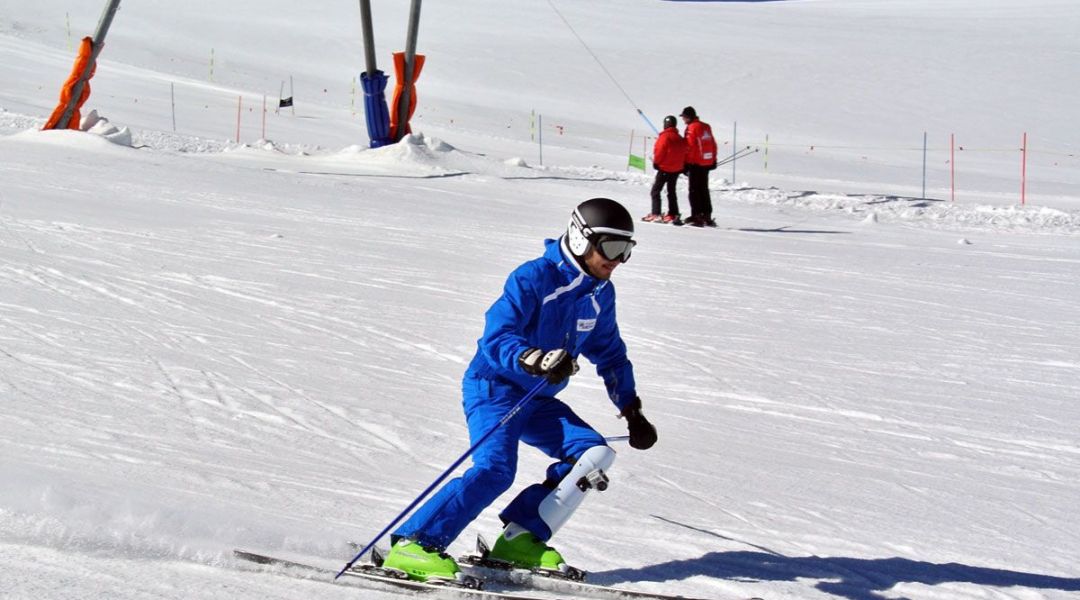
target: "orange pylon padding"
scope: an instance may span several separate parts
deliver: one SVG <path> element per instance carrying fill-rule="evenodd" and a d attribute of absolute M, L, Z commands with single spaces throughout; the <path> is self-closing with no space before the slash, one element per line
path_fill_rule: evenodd
<path fill-rule="evenodd" d="M 63 85 L 60 96 L 60 102 L 43 128 L 45 130 L 56 129 L 63 114 L 74 92 L 74 88 L 92 57 L 93 42 L 90 37 L 84 37 L 81 42 L 78 54 L 70 76 Z M 93 76 L 97 65 L 93 65 L 87 81 L 83 87 L 79 98 L 76 104 L 67 128 L 72 129 L 79 129 L 81 120 L 80 109 L 88 98 L 90 94 L 89 78 Z"/>
<path fill-rule="evenodd" d="M 401 52 L 394 52 L 393 57 L 396 80 L 390 110 L 390 138 L 396 140 L 401 136 L 397 136 L 398 120 L 397 108 L 400 102 L 400 97 L 404 90 L 405 53 Z M 411 83 L 409 81 L 409 102 L 408 117 L 405 123 L 405 133 L 411 133 L 408 120 L 413 115 L 417 102 L 415 83 L 419 76 L 425 61 L 425 56 L 416 53 Z"/>

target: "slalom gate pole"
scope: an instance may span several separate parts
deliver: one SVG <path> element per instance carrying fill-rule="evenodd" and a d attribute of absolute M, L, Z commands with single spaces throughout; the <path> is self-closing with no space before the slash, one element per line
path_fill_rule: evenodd
<path fill-rule="evenodd" d="M 738 157 L 736 152 L 737 142 L 737 121 L 735 121 L 733 125 L 732 155 L 730 160 L 732 167 L 732 176 L 731 185 L 735 187 L 736 175 L 736 161 Z"/>
<path fill-rule="evenodd" d="M 950 201 L 955 201 L 955 134 L 950 134 Z"/>
<path fill-rule="evenodd" d="M 1022 206 L 1026 205 L 1027 170 L 1027 157 L 1028 151 L 1027 136 L 1027 132 L 1023 132 L 1021 155 L 1022 156 L 1021 175 L 1021 204 Z"/>
<path fill-rule="evenodd" d="M 542 133 L 543 129 L 542 122 L 542 114 L 537 116 L 538 122 L 538 138 L 539 160 L 539 165 L 543 167 L 543 150 Z"/>
<path fill-rule="evenodd" d="M 768 169 L 768 165 L 769 143 L 769 136 L 770 135 L 766 134 L 765 139 L 764 163 L 764 169 L 767 173 Z"/>
<path fill-rule="evenodd" d="M 926 199 L 926 187 L 927 165 L 927 155 L 928 133 L 924 131 L 923 148 L 922 177 L 922 192 L 921 199 Z"/>
<path fill-rule="evenodd" d="M 414 500 L 390 523 L 366 545 L 336 574 L 335 580 L 339 578 L 348 570 L 381 539 L 402 520 L 422 501 L 471 455 L 497 430 L 516 416 L 524 406 L 534 398 L 548 383 L 546 379 L 541 379 L 536 385 L 489 430 L 482 436 Z"/>
<path fill-rule="evenodd" d="M 176 109 L 175 96 L 175 85 L 172 81 L 170 84 L 171 114 L 172 114 L 172 128 L 173 132 L 176 132 L 176 114 L 175 107 Z"/>

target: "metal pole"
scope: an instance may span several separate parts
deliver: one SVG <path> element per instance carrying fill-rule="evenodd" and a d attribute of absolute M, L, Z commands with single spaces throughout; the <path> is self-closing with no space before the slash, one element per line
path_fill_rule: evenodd
<path fill-rule="evenodd" d="M 766 134 L 765 139 L 764 165 L 764 169 L 767 173 L 768 168 L 768 164 L 769 142 L 769 136 L 770 135 Z"/>
<path fill-rule="evenodd" d="M 172 130 L 176 133 L 176 123 L 175 106 L 176 108 L 175 99 L 175 85 L 172 81 L 170 84 L 170 90 L 172 114 Z"/>
<path fill-rule="evenodd" d="M 733 139 L 732 144 L 733 148 L 733 152 L 731 161 L 732 165 L 732 178 L 731 185 L 734 186 L 736 178 L 736 164 L 737 142 L 737 120 L 733 126 Z"/>
<path fill-rule="evenodd" d="M 539 158 L 539 165 L 543 167 L 543 155 L 542 148 L 543 150 L 542 135 L 543 128 L 542 125 L 542 113 L 538 117 L 538 136 Z"/>
<path fill-rule="evenodd" d="M 405 67 L 403 89 L 397 108 L 398 122 L 397 140 L 401 140 L 404 136 L 409 115 L 409 109 L 414 68 L 421 4 L 421 0 L 412 0 L 410 12 L 405 54 Z"/>
<path fill-rule="evenodd" d="M 91 57 L 73 89 L 73 93 L 57 125 L 57 129 L 69 129 L 71 119 L 79 99 L 87 82 L 95 67 L 97 58 L 103 47 L 106 36 L 121 0 L 109 0 L 102 14 L 92 41 Z"/>
<path fill-rule="evenodd" d="M 366 70 L 366 72 L 369 78 L 373 77 L 377 69 L 376 64 L 372 18 L 370 0 L 360 0 L 361 18 Z"/>
<path fill-rule="evenodd" d="M 950 187 L 951 191 L 950 200 L 954 202 L 955 200 L 955 134 L 950 134 Z"/>
<path fill-rule="evenodd" d="M 1021 185 L 1021 204 L 1026 206 L 1026 188 L 1027 178 L 1026 174 L 1027 168 L 1027 157 L 1028 151 L 1027 136 L 1027 132 L 1024 131 L 1022 141 L 1022 150 L 1021 148 L 1022 158 Z"/>
<path fill-rule="evenodd" d="M 922 132 L 922 200 L 927 200 L 927 132 Z"/>

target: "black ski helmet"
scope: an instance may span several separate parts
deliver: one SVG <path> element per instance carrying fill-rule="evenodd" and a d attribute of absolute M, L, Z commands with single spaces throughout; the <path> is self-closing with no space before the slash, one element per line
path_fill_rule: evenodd
<path fill-rule="evenodd" d="M 634 220 L 628 211 L 619 203 L 609 198 L 593 198 L 583 202 L 573 211 L 566 233 L 567 246 L 573 255 L 579 259 L 585 256 L 590 246 L 594 246 L 600 242 L 602 238 L 613 238 L 630 242 L 634 232 Z M 627 250 L 623 262 L 629 257 L 629 250 Z"/>
<path fill-rule="evenodd" d="M 663 122 L 663 126 L 666 130 L 666 128 L 676 127 L 677 123 L 675 116 L 669 115 L 664 118 Z"/>
<path fill-rule="evenodd" d="M 696 110 L 692 106 L 688 106 L 683 109 L 680 115 L 682 117 L 686 117 L 692 119 L 697 118 Z"/>

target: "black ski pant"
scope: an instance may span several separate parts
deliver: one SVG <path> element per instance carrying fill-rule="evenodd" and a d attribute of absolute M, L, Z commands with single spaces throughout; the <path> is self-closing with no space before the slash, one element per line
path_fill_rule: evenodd
<path fill-rule="evenodd" d="M 661 191 L 666 185 L 666 192 L 668 204 L 668 213 L 675 215 L 679 215 L 678 201 L 676 195 L 676 183 L 680 173 L 678 172 L 670 173 L 657 170 L 655 180 L 651 190 L 652 209 L 651 214 L 661 214 Z"/>
<path fill-rule="evenodd" d="M 689 190 L 688 195 L 691 211 L 691 216 L 704 216 L 711 217 L 713 209 L 708 185 L 709 167 L 697 165 L 687 165 L 686 169 L 688 177 Z"/>

